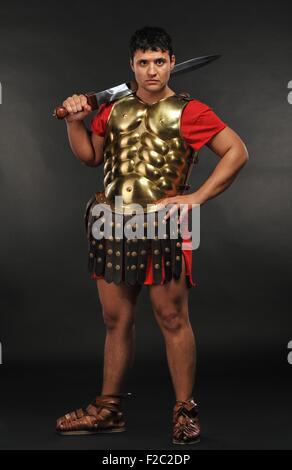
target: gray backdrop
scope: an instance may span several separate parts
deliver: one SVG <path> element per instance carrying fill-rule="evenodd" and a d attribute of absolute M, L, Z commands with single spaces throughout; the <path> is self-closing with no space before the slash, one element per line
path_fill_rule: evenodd
<path fill-rule="evenodd" d="M 199 70 L 171 80 L 170 86 L 177 91 L 187 90 L 193 97 L 210 105 L 220 118 L 240 135 L 249 150 L 250 160 L 229 189 L 201 208 L 201 243 L 193 258 L 193 273 L 200 286 L 190 293 L 190 314 L 198 345 L 198 389 L 206 384 L 201 401 L 207 396 L 217 412 L 217 398 L 223 385 L 226 401 L 248 387 L 249 397 L 254 406 L 253 421 L 255 447 L 262 432 L 255 427 L 259 421 L 256 411 L 270 402 L 263 404 L 267 391 L 287 406 L 281 413 L 281 423 L 288 425 L 291 413 L 289 406 L 292 367 L 287 360 L 287 343 L 292 338 L 291 317 L 291 184 L 292 106 L 287 102 L 288 83 L 292 78 L 291 56 L 292 52 L 291 7 L 283 2 L 182 2 L 150 1 L 142 4 L 131 2 L 114 4 L 95 2 L 1 2 L 0 79 L 2 86 L 0 118 L 1 266 L 1 309 L 0 340 L 2 344 L 2 384 L 8 398 L 13 388 L 9 371 L 31 366 L 40 371 L 49 366 L 80 367 L 90 364 L 99 371 L 93 379 L 100 387 L 104 327 L 95 285 L 87 273 L 87 246 L 83 224 L 83 214 L 86 202 L 94 192 L 102 188 L 102 169 L 85 167 L 72 154 L 67 141 L 65 125 L 52 117 L 53 108 L 74 92 L 98 91 L 133 77 L 128 62 L 128 40 L 134 30 L 147 24 L 163 26 L 172 34 L 177 63 L 195 56 L 217 53 L 222 54 L 221 59 Z M 132 379 L 134 388 L 139 376 L 146 391 L 154 395 L 158 384 L 152 377 L 166 377 L 158 383 L 171 393 L 162 336 L 154 320 L 145 287 L 137 309 L 136 360 Z M 191 181 L 194 191 L 212 171 L 219 159 L 206 147 L 200 151 L 200 162 L 193 172 Z M 291 446 L 288 437 L 283 430 L 280 445 Z M 233 407 L 239 412 L 242 402 L 240 397 Z M 62 376 L 61 385 L 66 387 L 69 379 Z M 232 376 L 234 380 L 231 389 L 225 385 Z M 232 429 L 238 430 L 239 421 L 235 419 Z"/>

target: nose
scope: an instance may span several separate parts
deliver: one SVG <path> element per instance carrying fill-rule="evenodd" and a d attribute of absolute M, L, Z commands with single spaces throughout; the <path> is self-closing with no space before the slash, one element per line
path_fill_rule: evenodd
<path fill-rule="evenodd" d="M 149 77 L 153 78 L 154 77 L 155 77 L 157 73 L 156 68 L 154 63 L 150 63 L 149 65 L 148 72 Z"/>

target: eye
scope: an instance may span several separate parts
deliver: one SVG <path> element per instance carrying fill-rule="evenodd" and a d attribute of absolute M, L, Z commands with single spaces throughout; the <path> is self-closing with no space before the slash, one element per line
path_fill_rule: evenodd
<path fill-rule="evenodd" d="M 166 62 L 165 61 L 164 59 L 157 59 L 156 62 L 156 64 L 161 65 L 162 65 Z"/>

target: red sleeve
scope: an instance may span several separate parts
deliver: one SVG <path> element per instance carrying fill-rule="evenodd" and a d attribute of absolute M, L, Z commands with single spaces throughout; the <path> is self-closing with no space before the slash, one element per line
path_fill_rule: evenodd
<path fill-rule="evenodd" d="M 193 148 L 197 151 L 202 147 L 215 135 L 227 126 L 214 112 L 209 106 L 197 100 L 191 100 L 186 106 L 183 111 L 181 119 L 181 133 L 185 141 Z"/>
<path fill-rule="evenodd" d="M 108 105 L 104 103 L 99 107 L 99 108 L 96 115 L 95 115 L 91 121 L 91 128 L 92 132 L 104 137 L 107 122 L 113 103 L 112 103 Z"/>

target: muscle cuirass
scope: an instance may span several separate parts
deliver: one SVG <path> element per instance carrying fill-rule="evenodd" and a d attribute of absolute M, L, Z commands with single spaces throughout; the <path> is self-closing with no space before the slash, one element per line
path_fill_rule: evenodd
<path fill-rule="evenodd" d="M 106 201 L 111 205 L 115 204 L 115 195 L 123 198 L 123 208 L 130 204 L 139 204 L 144 208 L 151 210 L 157 200 L 167 196 L 172 196 L 183 193 L 191 164 L 196 161 L 197 153 L 185 143 L 180 132 L 180 123 L 182 111 L 190 99 L 183 95 L 176 94 L 163 99 L 153 104 L 148 104 L 139 99 L 135 93 L 114 102 L 107 123 L 104 148 L 104 185 Z"/>

